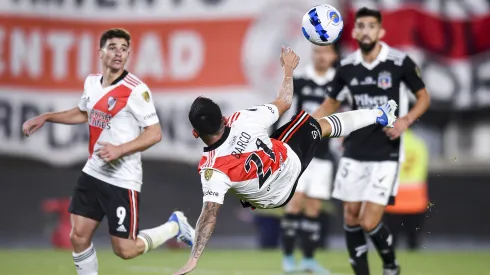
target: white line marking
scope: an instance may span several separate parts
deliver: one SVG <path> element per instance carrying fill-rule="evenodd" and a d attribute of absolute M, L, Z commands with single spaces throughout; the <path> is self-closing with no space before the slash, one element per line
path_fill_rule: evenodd
<path fill-rule="evenodd" d="M 169 267 L 147 266 L 131 266 L 127 269 L 134 272 L 149 273 L 166 273 L 164 274 L 175 272 L 180 269 L 177 267 Z M 192 272 L 192 274 L 210 275 L 221 274 L 221 273 L 229 275 L 245 275 L 250 273 L 249 271 L 245 272 L 246 271 L 235 271 L 215 269 L 207 269 L 199 268 Z M 284 272 L 273 272 L 265 270 L 254 270 L 257 274 L 270 275 L 284 275 Z M 331 273 L 331 275 L 350 275 L 352 274 L 340 273 Z M 297 274 L 304 274 L 302 273 L 294 273 Z"/>

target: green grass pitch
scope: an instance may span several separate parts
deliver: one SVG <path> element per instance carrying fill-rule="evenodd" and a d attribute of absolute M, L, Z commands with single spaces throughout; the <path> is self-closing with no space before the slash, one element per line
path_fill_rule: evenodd
<path fill-rule="evenodd" d="M 398 252 L 398 260 L 402 267 L 402 275 L 490 275 L 490 252 L 446 252 L 422 251 L 416 253 Z M 198 267 L 192 274 L 205 275 L 281 275 L 281 255 L 279 251 L 271 251 L 267 252 L 248 250 L 209 250 L 205 251 Z M 70 252 L 66 251 L 44 250 L 0 250 L 0 275 L 61 275 L 76 274 Z M 118 258 L 108 250 L 98 250 L 99 268 L 99 275 L 162 274 L 171 274 L 184 264 L 189 254 L 189 250 L 158 250 L 134 259 L 125 261 Z M 318 253 L 318 260 L 333 271 L 333 275 L 345 275 L 352 274 L 348 262 L 348 258 L 345 251 L 338 250 Z M 375 251 L 370 251 L 369 257 L 371 266 L 371 274 L 381 274 L 381 264 Z"/>

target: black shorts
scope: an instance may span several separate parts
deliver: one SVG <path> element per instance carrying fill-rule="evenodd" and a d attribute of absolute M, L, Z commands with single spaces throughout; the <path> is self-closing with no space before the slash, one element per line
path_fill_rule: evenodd
<path fill-rule="evenodd" d="M 299 158 L 301 162 L 301 172 L 294 184 L 294 186 L 290 195 L 286 202 L 279 207 L 286 205 L 290 200 L 294 194 L 298 180 L 309 165 L 315 154 L 316 148 L 320 145 L 322 137 L 322 132 L 320 124 L 312 117 L 303 110 L 296 115 L 292 117 L 290 121 L 274 132 L 270 137 L 283 142 L 289 145 Z"/>
<path fill-rule="evenodd" d="M 100 222 L 106 215 L 108 222 L 110 234 L 117 237 L 129 239 L 135 239 L 139 231 L 139 192 L 115 186 L 102 181 L 82 172 L 72 193 L 72 197 L 69 207 L 69 212 L 73 214 L 85 217 Z"/>

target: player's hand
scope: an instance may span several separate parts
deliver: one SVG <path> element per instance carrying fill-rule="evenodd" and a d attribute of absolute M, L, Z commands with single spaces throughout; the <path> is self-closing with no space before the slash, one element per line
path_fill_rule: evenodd
<path fill-rule="evenodd" d="M 407 130 L 410 125 L 409 121 L 407 117 L 401 117 L 394 122 L 393 128 L 389 128 L 385 127 L 383 130 L 388 137 L 391 139 L 389 140 L 394 140 L 400 137 L 403 132 Z"/>
<path fill-rule="evenodd" d="M 42 127 L 45 123 L 47 119 L 46 118 L 44 115 L 39 115 L 41 116 L 37 116 L 26 121 L 23 125 L 22 130 L 25 136 L 27 137 L 31 135 L 36 131 Z"/>
<path fill-rule="evenodd" d="M 195 269 L 197 265 L 197 261 L 193 260 L 189 260 L 184 267 L 183 266 L 180 270 L 173 274 L 174 275 L 188 274 L 189 273 Z"/>
<path fill-rule="evenodd" d="M 120 147 L 114 145 L 107 142 L 98 142 L 99 145 L 102 145 L 102 147 L 98 148 L 95 153 L 104 161 L 106 162 L 110 162 L 119 158 L 122 154 L 123 153 Z"/>
<path fill-rule="evenodd" d="M 282 50 L 280 58 L 281 64 L 282 67 L 286 66 L 291 68 L 294 70 L 297 66 L 299 63 L 300 59 L 298 55 L 290 48 L 288 47 L 282 46 Z"/>

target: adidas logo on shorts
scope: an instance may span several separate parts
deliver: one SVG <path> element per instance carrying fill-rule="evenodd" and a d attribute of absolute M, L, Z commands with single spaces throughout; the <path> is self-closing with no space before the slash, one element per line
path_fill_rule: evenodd
<path fill-rule="evenodd" d="M 127 232 L 126 227 L 125 229 L 124 225 L 120 225 L 116 230 L 116 231 L 121 232 Z"/>

